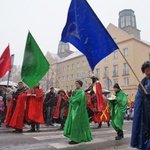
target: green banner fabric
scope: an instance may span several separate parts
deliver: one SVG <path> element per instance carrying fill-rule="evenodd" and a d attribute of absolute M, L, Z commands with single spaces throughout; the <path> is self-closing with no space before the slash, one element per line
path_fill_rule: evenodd
<path fill-rule="evenodd" d="M 27 38 L 25 49 L 23 62 L 21 72 L 21 77 L 23 82 L 31 88 L 33 88 L 43 77 L 49 69 L 50 68 L 50 64 L 49 63 L 43 54 L 41 50 L 35 40 L 30 32 L 29 31 Z"/>

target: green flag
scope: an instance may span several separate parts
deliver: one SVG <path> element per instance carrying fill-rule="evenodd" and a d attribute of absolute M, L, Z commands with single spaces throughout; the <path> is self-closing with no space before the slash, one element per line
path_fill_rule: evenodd
<path fill-rule="evenodd" d="M 26 84 L 31 88 L 32 88 L 39 82 L 49 69 L 49 65 L 50 66 L 47 60 L 43 54 L 41 50 L 36 42 L 30 32 L 29 31 L 27 38 L 25 49 L 23 62 L 21 71 L 21 75 L 22 81 Z"/>

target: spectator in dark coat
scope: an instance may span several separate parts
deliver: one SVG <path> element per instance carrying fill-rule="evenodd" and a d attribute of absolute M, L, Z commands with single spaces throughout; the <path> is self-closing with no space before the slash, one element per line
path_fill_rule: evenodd
<path fill-rule="evenodd" d="M 45 104 L 47 113 L 46 118 L 46 125 L 49 126 L 49 125 L 54 126 L 53 123 L 53 116 L 56 105 L 57 96 L 54 90 L 54 87 L 51 87 L 50 90 L 50 92 L 46 94 L 46 97 L 44 103 Z"/>

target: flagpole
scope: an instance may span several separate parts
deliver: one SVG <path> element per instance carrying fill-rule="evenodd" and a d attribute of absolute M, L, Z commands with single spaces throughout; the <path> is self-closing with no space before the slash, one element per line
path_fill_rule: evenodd
<path fill-rule="evenodd" d="M 11 66 L 12 66 L 11 70 L 9 70 L 7 82 L 7 89 L 9 85 L 9 81 L 11 73 L 13 67 L 14 59 L 14 54 L 12 54 L 11 57 Z"/>
<path fill-rule="evenodd" d="M 145 88 L 139 79 L 131 66 L 123 54 L 120 49 L 118 49 L 120 53 L 128 65 L 134 75 L 141 86 L 145 93 L 146 94 L 148 94 Z"/>
<path fill-rule="evenodd" d="M 7 89 L 9 85 L 10 73 L 11 75 L 11 69 L 8 74 L 7 85 Z"/>

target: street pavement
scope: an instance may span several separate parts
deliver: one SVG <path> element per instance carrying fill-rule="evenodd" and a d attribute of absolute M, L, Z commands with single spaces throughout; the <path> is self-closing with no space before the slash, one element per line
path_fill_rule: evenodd
<path fill-rule="evenodd" d="M 27 132 L 30 128 L 30 126 L 26 125 L 25 126 L 23 132 L 24 133 L 15 133 L 11 132 L 15 129 L 10 128 L 6 128 L 3 124 L 0 128 L 0 150 L 134 150 L 134 149 L 130 147 L 131 129 L 132 125 L 132 121 L 125 121 L 124 126 L 124 136 L 125 138 L 119 141 L 115 141 L 116 132 L 114 131 L 112 127 L 107 127 L 107 124 L 103 124 L 101 128 L 97 129 L 97 124 L 91 123 L 91 127 L 93 138 L 94 139 L 90 142 L 84 142 L 79 144 L 73 145 L 69 145 L 68 142 L 71 141 L 67 138 L 63 136 L 63 131 L 58 130 L 59 126 L 57 123 L 54 127 L 48 126 L 50 127 L 48 127 L 44 125 L 41 125 L 40 132 L 36 132 L 32 133 Z"/>

